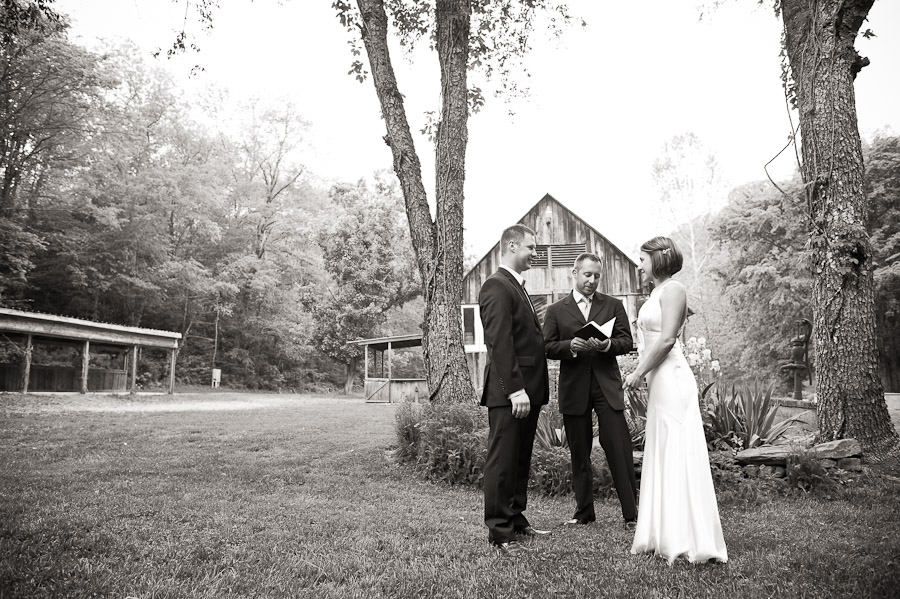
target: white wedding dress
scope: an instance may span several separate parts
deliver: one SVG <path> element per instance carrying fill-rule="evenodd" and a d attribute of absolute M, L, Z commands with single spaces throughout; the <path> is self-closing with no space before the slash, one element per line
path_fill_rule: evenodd
<path fill-rule="evenodd" d="M 663 361 L 647 375 L 649 390 L 645 444 L 639 496 L 639 512 L 631 554 L 653 551 L 671 563 L 682 554 L 692 563 L 710 560 L 727 561 L 727 552 L 722 531 L 699 407 L 697 386 L 692 372 L 683 354 L 680 341 L 679 340 Z M 661 309 L 659 295 L 665 283 L 651 293 L 639 312 L 638 323 L 639 345 L 645 353 L 657 340 L 661 332 Z"/>

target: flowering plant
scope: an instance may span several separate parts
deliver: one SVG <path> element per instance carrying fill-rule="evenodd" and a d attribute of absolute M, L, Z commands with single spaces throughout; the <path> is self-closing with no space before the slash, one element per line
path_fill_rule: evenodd
<path fill-rule="evenodd" d="M 698 388 L 702 390 L 712 383 L 717 382 L 721 373 L 721 367 L 718 359 L 713 359 L 711 350 L 707 344 L 707 340 L 703 337 L 697 338 L 691 336 L 683 347 L 684 353 L 690 367 L 695 376 Z"/>

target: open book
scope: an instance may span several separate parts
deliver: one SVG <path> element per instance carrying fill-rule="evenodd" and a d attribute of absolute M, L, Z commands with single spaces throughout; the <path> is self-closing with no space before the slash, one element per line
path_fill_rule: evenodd
<path fill-rule="evenodd" d="M 615 322 L 615 316 L 613 318 L 601 325 L 599 325 L 593 321 L 588 322 L 574 333 L 574 336 L 583 339 L 596 338 L 602 341 L 611 337 Z"/>

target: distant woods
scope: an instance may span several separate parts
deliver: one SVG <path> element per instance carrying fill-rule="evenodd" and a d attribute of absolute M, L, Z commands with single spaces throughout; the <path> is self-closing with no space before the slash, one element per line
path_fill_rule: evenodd
<path fill-rule="evenodd" d="M 707 336 L 727 378 L 754 377 L 769 381 L 780 377 L 784 392 L 790 388 L 791 373 L 778 371 L 790 358 L 790 337 L 797 335 L 795 321 L 802 318 L 813 319 L 813 260 L 808 241 L 811 223 L 799 176 L 780 184 L 781 191 L 767 181 L 744 184 L 729 191 L 724 209 L 698 213 L 690 224 L 679 225 L 672 236 L 691 251 L 686 252 L 684 273 L 680 276 L 691 286 L 692 306 L 698 313 L 689 320 L 690 336 Z M 863 146 L 868 206 L 868 229 L 873 247 L 877 349 L 880 361 L 880 375 L 886 392 L 900 392 L 900 205 L 900 136 L 879 136 Z M 815 355 L 815 346 L 810 346 L 810 357 Z"/>
<path fill-rule="evenodd" d="M 0 50 L 0 128 L 0 306 L 182 332 L 178 372 L 181 383 L 208 384 L 212 367 L 223 369 L 223 385 L 257 388 L 329 389 L 344 385 L 359 356 L 343 348 L 344 340 L 416 330 L 421 314 L 400 308 L 419 293 L 402 201 L 393 177 L 375 176 L 372 181 L 332 186 L 320 182 L 302 164 L 306 124 L 293 105 L 281 102 L 250 102 L 229 111 L 219 98 L 191 102 L 180 96 L 166 73 L 142 58 L 133 47 L 109 47 L 98 55 L 68 42 L 64 26 L 39 11 L 10 23 L 11 13 L 3 12 L 5 41 Z M 334 315 L 341 324 L 327 327 L 321 315 Z"/>
<path fill-rule="evenodd" d="M 303 165 L 306 125 L 296 107 L 284 102 L 252 102 L 234 108 L 217 96 L 188 102 L 167 75 L 126 45 L 94 53 L 68 42 L 64 26 L 45 11 L 12 14 L 4 8 L 0 76 L 0 306 L 180 332 L 185 336 L 178 358 L 179 383 L 208 384 L 212 367 L 223 369 L 223 385 L 266 389 L 331 390 L 359 378 L 360 350 L 344 343 L 354 338 L 420 332 L 424 305 L 403 202 L 394 174 L 377 173 L 358 183 L 324 184 Z M 671 143 L 651 173 L 670 212 L 693 215 L 689 224 L 667 223 L 686 252 L 685 271 L 697 314 L 689 320 L 690 335 L 706 336 L 727 377 L 778 377 L 778 366 L 788 360 L 794 320 L 812 317 L 812 286 L 807 239 L 810 225 L 797 180 L 781 184 L 784 194 L 767 182 L 748 183 L 726 192 L 715 179 L 715 166 L 692 136 Z M 869 212 L 868 225 L 873 247 L 877 330 L 882 379 L 887 392 L 900 389 L 900 137 L 881 136 L 864 147 Z M 685 177 L 685 157 L 698 155 L 695 181 Z"/>

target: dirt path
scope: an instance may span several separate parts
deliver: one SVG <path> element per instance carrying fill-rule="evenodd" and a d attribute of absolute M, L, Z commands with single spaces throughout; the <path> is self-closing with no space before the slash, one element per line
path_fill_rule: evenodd
<path fill-rule="evenodd" d="M 288 407 L 301 403 L 309 405 L 352 403 L 363 403 L 362 397 L 286 394 L 224 393 L 208 393 L 183 393 L 174 395 L 154 394 L 121 395 L 111 394 L 31 394 L 24 396 L 14 393 L 0 393 L 0 410 L 9 413 L 30 413 L 41 412 L 48 413 L 71 412 L 169 412 L 255 410 Z"/>

